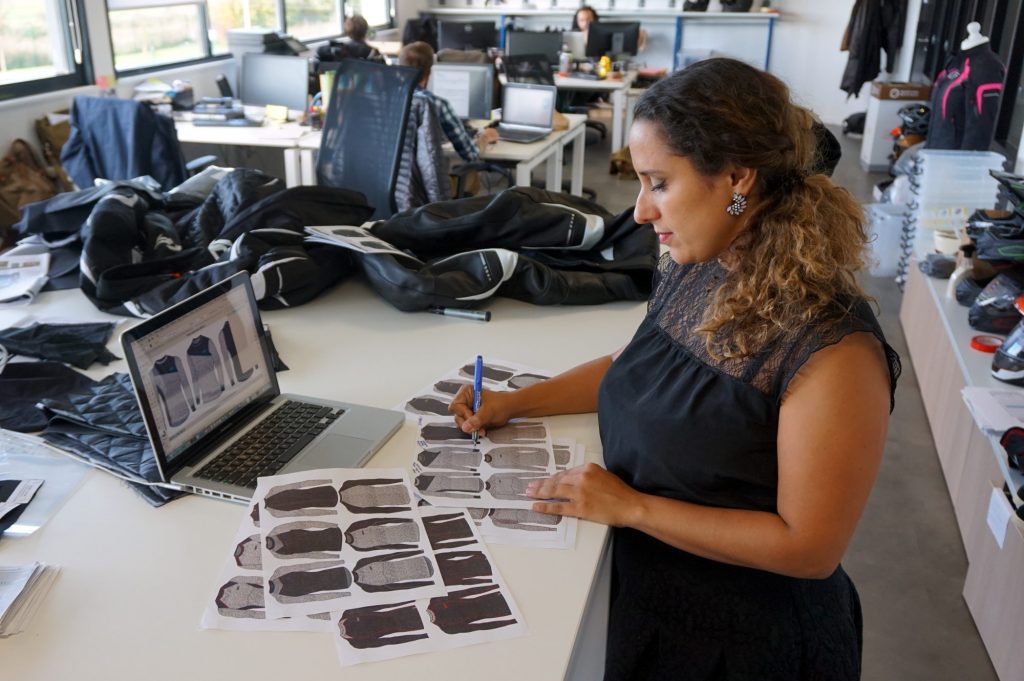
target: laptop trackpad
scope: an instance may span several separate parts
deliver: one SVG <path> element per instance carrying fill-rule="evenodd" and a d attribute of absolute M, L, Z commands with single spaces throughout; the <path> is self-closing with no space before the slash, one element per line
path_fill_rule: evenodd
<path fill-rule="evenodd" d="M 363 464 L 372 448 L 373 441 L 343 435 L 329 434 L 301 454 L 295 465 L 287 467 L 292 470 L 310 470 L 323 468 L 352 467 L 358 467 Z"/>

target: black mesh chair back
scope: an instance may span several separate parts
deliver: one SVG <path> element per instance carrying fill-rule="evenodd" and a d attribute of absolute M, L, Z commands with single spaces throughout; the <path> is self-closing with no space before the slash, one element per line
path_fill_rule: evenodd
<path fill-rule="evenodd" d="M 552 65 L 547 56 L 540 54 L 524 55 L 506 56 L 504 60 L 506 77 L 509 82 L 548 85 L 555 85 Z"/>
<path fill-rule="evenodd" d="M 419 69 L 384 65 L 362 60 L 347 59 L 342 61 L 336 73 L 324 123 L 317 163 L 317 178 L 320 185 L 350 189 L 363 193 L 369 204 L 375 208 L 373 219 L 388 218 L 396 212 L 395 187 L 412 96 L 420 75 Z"/>

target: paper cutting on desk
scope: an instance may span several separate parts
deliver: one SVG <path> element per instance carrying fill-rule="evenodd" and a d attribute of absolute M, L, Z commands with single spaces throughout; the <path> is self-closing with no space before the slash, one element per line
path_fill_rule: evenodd
<path fill-rule="evenodd" d="M 418 495 L 438 506 L 458 507 L 477 506 L 529 509 L 535 501 L 524 493 L 530 482 L 546 478 L 555 472 L 555 461 L 548 423 L 541 419 L 510 422 L 501 428 L 490 430 L 473 446 L 470 435 L 461 431 L 453 421 L 437 421 L 423 424 L 418 441 L 419 450 L 414 457 L 413 468 L 415 475 L 413 482 Z"/>
<path fill-rule="evenodd" d="M 306 231 L 308 235 L 304 241 L 342 247 L 365 254 L 384 254 L 398 256 L 423 264 L 420 260 L 414 256 L 399 249 L 375 236 L 366 228 L 359 226 L 306 226 Z"/>
<path fill-rule="evenodd" d="M 452 509 L 423 509 L 423 521 L 448 592 L 445 596 L 399 602 L 391 605 L 346 609 L 333 617 L 333 634 L 342 666 L 517 637 L 528 633 L 525 621 L 474 526 L 465 511 Z"/>
<path fill-rule="evenodd" d="M 271 617 L 292 616 L 364 606 L 377 606 L 418 598 L 442 595 L 445 590 L 404 470 L 397 469 L 325 469 L 260 478 L 254 498 L 260 509 L 260 549 L 267 615 Z"/>
<path fill-rule="evenodd" d="M 420 426 L 418 441 L 419 449 L 414 455 L 413 468 L 416 493 L 436 506 L 455 507 L 479 506 L 529 509 L 534 501 L 525 495 L 525 488 L 531 481 L 547 477 L 556 471 L 549 426 L 544 419 L 516 420 L 501 428 L 489 430 L 474 448 L 471 434 L 460 431 L 448 411 L 448 405 L 461 386 L 473 382 L 474 362 L 468 362 L 447 374 L 432 385 L 406 400 L 401 409 Z M 501 391 L 522 387 L 547 378 L 545 373 L 506 361 L 487 361 L 483 369 L 483 383 L 488 390 Z"/>
<path fill-rule="evenodd" d="M 486 543 L 523 545 L 537 548 L 574 549 L 578 524 L 578 518 L 540 513 L 529 509 L 483 508 L 469 508 L 468 510 Z M 557 472 L 584 464 L 585 448 L 573 440 L 557 439 L 553 443 Z"/>
<path fill-rule="evenodd" d="M 269 618 L 266 613 L 264 597 L 264 582 L 260 549 L 259 510 L 253 502 L 244 515 L 240 526 L 231 545 L 231 554 L 220 574 L 214 594 L 203 613 L 200 626 L 207 629 L 255 631 L 327 631 L 331 629 L 330 615 L 326 612 L 289 618 Z"/>
<path fill-rule="evenodd" d="M 466 508 L 484 541 L 489 544 L 508 544 L 551 549 L 574 549 L 578 523 L 578 518 L 546 514 L 523 508 L 494 508 L 470 506 Z M 557 471 L 561 471 L 580 465 L 584 462 L 585 448 L 572 440 L 556 439 L 554 445 Z M 435 506 L 430 502 L 421 498 L 419 503 L 423 506 Z"/>

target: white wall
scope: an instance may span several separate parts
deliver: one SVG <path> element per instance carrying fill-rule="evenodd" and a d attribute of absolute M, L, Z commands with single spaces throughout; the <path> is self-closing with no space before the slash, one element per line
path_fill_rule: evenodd
<path fill-rule="evenodd" d="M 772 51 L 771 71 L 787 82 L 797 98 L 816 112 L 825 123 L 838 124 L 850 113 L 866 110 L 870 86 L 865 85 L 857 97 L 849 97 L 838 88 L 848 60 L 848 53 L 840 51 L 840 44 L 854 4 L 854 0 L 823 2 L 819 0 L 777 0 L 773 5 L 781 9 L 782 16 L 777 25 Z M 920 9 L 921 0 L 908 0 L 907 14 L 902 49 L 898 52 L 892 75 L 881 74 L 881 78 L 894 81 L 906 81 L 909 77 Z"/>

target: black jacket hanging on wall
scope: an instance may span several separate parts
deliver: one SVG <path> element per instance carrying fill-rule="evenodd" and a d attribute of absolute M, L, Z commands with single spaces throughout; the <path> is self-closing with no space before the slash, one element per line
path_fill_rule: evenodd
<path fill-rule="evenodd" d="M 950 58 L 943 69 L 936 77 L 932 91 L 929 127 L 925 147 L 933 149 L 988 150 L 993 136 L 1006 74 L 1006 70 L 998 55 L 992 51 L 988 42 L 962 52 Z"/>
<path fill-rule="evenodd" d="M 874 79 L 882 70 L 880 50 L 886 50 L 885 72 L 893 72 L 896 51 L 902 46 L 904 27 L 907 11 L 907 0 L 856 0 L 845 34 L 842 48 L 849 51 L 848 63 L 842 77 L 840 89 L 853 96 L 858 96 L 863 84 Z"/>

